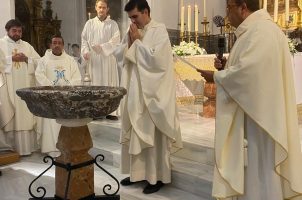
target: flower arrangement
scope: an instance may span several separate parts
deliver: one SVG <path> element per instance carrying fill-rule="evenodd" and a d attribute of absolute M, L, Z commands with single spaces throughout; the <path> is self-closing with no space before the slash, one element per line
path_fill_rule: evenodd
<path fill-rule="evenodd" d="M 296 47 L 298 43 L 292 39 L 290 38 L 288 38 L 288 44 L 290 52 L 293 54 L 297 53 Z"/>
<path fill-rule="evenodd" d="M 188 43 L 184 41 L 183 41 L 179 44 L 181 45 L 173 45 L 172 50 L 173 54 L 175 54 L 179 56 L 192 56 L 196 55 L 207 54 L 207 53 L 204 48 L 200 48 L 199 46 L 200 45 L 193 42 L 192 41 Z"/>

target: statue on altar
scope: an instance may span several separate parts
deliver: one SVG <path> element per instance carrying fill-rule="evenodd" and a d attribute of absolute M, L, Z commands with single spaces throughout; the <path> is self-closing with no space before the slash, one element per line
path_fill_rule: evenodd
<path fill-rule="evenodd" d="M 51 6 L 52 2 L 49 0 L 46 1 L 46 6 L 44 10 L 43 11 L 43 18 L 45 19 L 52 20 L 53 18 L 52 16 L 53 12 L 51 8 Z"/>

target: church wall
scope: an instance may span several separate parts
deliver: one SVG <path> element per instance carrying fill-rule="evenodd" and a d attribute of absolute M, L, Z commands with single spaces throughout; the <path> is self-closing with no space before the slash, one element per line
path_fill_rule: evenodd
<path fill-rule="evenodd" d="M 82 0 L 52 0 L 53 19 L 57 14 L 59 20 L 62 20 L 61 29 L 61 33 L 64 39 L 65 43 L 65 50 L 68 52 L 72 51 L 71 50 L 71 44 L 76 43 L 80 44 L 81 40 L 81 32 L 83 28 L 86 21 L 86 1 Z M 45 9 L 45 1 L 47 0 L 44 0 L 44 6 L 43 6 Z"/>
<path fill-rule="evenodd" d="M 86 0 L 52 0 L 53 18 L 57 14 L 59 20 L 62 20 L 61 31 L 63 37 L 65 41 L 65 49 L 68 50 L 68 43 L 70 44 L 70 48 L 72 43 L 80 43 L 81 32 L 86 21 Z M 169 30 L 179 30 L 179 22 L 180 24 L 179 13 L 180 7 L 179 7 L 181 0 L 166 0 L 162 1 L 156 0 L 147 0 L 151 8 L 151 17 L 156 20 L 160 22 L 164 23 Z M 218 15 L 225 16 L 225 6 L 226 2 L 219 0 L 206 0 L 207 8 L 207 13 L 208 21 L 210 22 L 209 26 L 209 30 L 211 34 L 217 34 L 221 31 L 212 23 L 213 16 Z M 202 32 L 201 20 L 203 16 L 203 12 L 202 5 L 203 0 L 184 0 L 184 4 L 186 8 L 185 17 L 185 21 L 187 21 L 187 5 L 191 5 L 193 9 L 195 2 L 198 6 L 200 11 L 199 16 L 199 32 Z M 128 26 L 128 18 L 125 12 L 121 11 L 123 12 L 122 16 L 123 20 L 120 26 L 122 30 L 121 31 L 121 35 L 123 36 Z M 121 0 L 123 8 L 127 0 Z M 194 21 L 192 21 L 192 30 L 194 30 Z M 194 18 L 193 14 L 194 12 L 192 8 L 192 20 Z M 44 8 L 45 6 L 45 0 L 44 1 Z"/>
<path fill-rule="evenodd" d="M 181 0 L 167 0 L 163 1 L 153 0 L 149 0 L 151 9 L 151 14 L 154 19 L 161 22 L 165 23 L 168 29 L 174 29 L 179 30 L 180 28 L 179 23 L 180 25 L 180 8 Z M 212 18 L 217 15 L 223 16 L 224 18 L 226 14 L 225 9 L 226 5 L 226 1 L 216 0 L 206 0 L 206 15 L 208 19 L 209 23 L 209 29 L 212 34 L 218 34 L 221 30 L 215 26 L 212 22 Z M 192 12 L 192 23 L 191 30 L 195 31 L 194 30 L 194 8 L 195 2 L 199 9 L 199 32 L 203 32 L 202 31 L 201 21 L 203 16 L 203 0 L 184 0 L 185 12 L 185 21 L 187 24 L 187 6 L 191 4 Z"/>
<path fill-rule="evenodd" d="M 8 20 L 13 19 L 15 16 L 15 1 L 13 0 L 7 0 L 3 1 L 3 0 L 1 1 L 0 10 L 1 15 L 0 22 L 0 37 L 4 37 L 2 36 L 6 35 L 5 24 L 6 24 Z"/>

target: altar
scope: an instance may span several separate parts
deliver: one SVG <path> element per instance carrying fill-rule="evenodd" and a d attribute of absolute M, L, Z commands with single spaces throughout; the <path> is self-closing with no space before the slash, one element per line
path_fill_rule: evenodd
<path fill-rule="evenodd" d="M 175 60 L 175 66 L 176 92 L 177 102 L 181 105 L 185 105 L 200 104 L 201 106 L 206 102 L 209 104 L 204 97 L 204 91 L 205 81 L 197 71 L 187 64 L 179 60 Z M 296 97 L 296 102 L 298 109 L 299 117 L 302 121 L 302 52 L 296 53 L 293 57 L 293 71 L 295 87 Z M 217 56 L 214 54 L 205 55 L 189 56 L 184 57 L 187 61 L 195 66 L 200 69 L 216 71 L 214 64 L 214 58 Z M 214 93 L 216 91 L 213 87 L 211 88 L 206 88 L 206 92 L 210 92 Z M 215 103 L 213 99 L 210 99 L 212 104 L 210 109 L 214 109 Z M 214 110 L 211 111 L 214 112 Z"/>
<path fill-rule="evenodd" d="M 216 102 L 215 97 L 216 89 L 215 84 L 211 83 L 206 83 L 201 75 L 193 68 L 191 66 L 176 58 L 175 59 L 175 67 L 176 91 L 176 95 L 178 104 L 183 105 L 187 105 L 200 104 L 200 106 L 203 106 L 203 113 L 202 113 L 204 117 L 215 117 L 215 106 Z M 208 54 L 206 55 L 187 56 L 183 58 L 193 65 L 200 69 L 207 70 L 216 71 L 214 64 L 214 58 L 217 56 L 214 54 Z"/>

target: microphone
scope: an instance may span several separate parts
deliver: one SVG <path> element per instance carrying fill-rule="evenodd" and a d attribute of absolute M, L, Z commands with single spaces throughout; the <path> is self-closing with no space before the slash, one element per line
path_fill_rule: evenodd
<path fill-rule="evenodd" d="M 217 58 L 221 60 L 222 61 L 224 51 L 225 47 L 225 37 L 223 36 L 219 36 L 218 39 L 218 47 Z"/>

